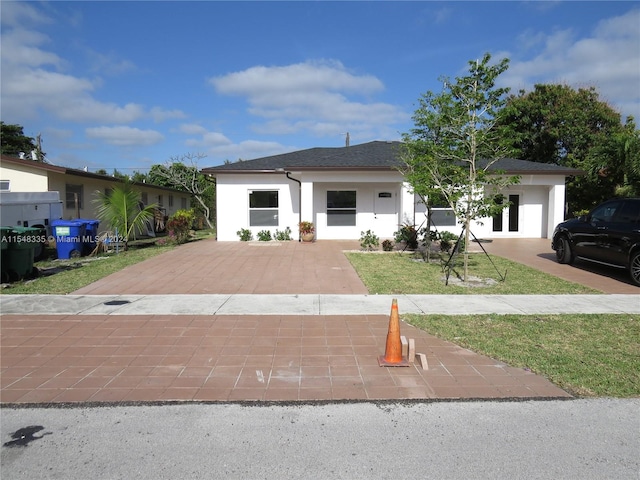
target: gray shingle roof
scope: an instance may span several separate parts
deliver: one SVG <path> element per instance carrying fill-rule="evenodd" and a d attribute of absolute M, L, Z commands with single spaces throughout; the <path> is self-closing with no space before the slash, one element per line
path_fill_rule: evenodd
<path fill-rule="evenodd" d="M 214 167 L 204 168 L 201 172 L 208 174 L 271 172 L 277 169 L 297 170 L 396 170 L 401 164 L 400 156 L 402 142 L 371 141 L 367 143 L 345 147 L 325 148 L 319 147 L 245 161 L 226 164 Z M 581 171 L 567 168 L 556 165 L 506 158 L 498 161 L 491 166 L 489 170 L 500 170 L 510 174 L 555 174 L 574 175 L 581 174 Z"/>

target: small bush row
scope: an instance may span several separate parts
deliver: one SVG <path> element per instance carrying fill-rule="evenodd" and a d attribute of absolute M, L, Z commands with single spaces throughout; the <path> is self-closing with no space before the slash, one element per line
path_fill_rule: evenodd
<path fill-rule="evenodd" d="M 276 229 L 273 234 L 268 230 L 262 230 L 257 233 L 257 237 L 258 241 L 262 241 L 267 242 L 272 240 L 279 241 L 288 241 L 293 240 L 291 236 L 292 232 L 290 228 L 286 227 L 283 231 Z M 249 229 L 243 228 L 236 232 L 241 242 L 242 241 L 253 241 L 254 238 L 252 233 Z"/>

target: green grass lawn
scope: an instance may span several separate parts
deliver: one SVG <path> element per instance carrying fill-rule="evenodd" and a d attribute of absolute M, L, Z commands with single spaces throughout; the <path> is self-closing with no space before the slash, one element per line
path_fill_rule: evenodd
<path fill-rule="evenodd" d="M 485 286 L 465 286 L 455 285 L 453 280 L 462 275 L 461 257 L 456 263 L 455 271 L 451 273 L 449 285 L 445 284 L 441 261 L 424 262 L 419 255 L 406 253 L 372 253 L 346 252 L 347 257 L 358 273 L 363 282 L 371 294 L 445 294 L 449 295 L 468 294 L 589 294 L 602 293 L 588 287 L 566 281 L 532 268 L 498 257 L 475 253 L 470 254 L 469 267 L 469 275 L 485 280 L 489 279 L 495 281 L 495 285 Z M 500 277 L 507 277 L 504 282 Z"/>
<path fill-rule="evenodd" d="M 575 395 L 584 396 L 640 397 L 640 317 L 628 315 L 547 315 L 525 316 L 492 314 L 467 316 L 403 315 L 403 320 L 433 335 L 474 351 L 505 362 L 512 366 L 529 369 L 533 372 L 544 376 L 557 385 Z"/>

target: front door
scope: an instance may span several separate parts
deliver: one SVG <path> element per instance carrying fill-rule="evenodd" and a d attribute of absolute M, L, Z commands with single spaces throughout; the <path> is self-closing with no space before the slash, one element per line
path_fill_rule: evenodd
<path fill-rule="evenodd" d="M 398 230 L 398 223 L 397 194 L 394 190 L 389 189 L 385 190 L 376 190 L 374 193 L 374 231 L 378 236 L 389 237 L 393 236 L 393 233 Z"/>
<path fill-rule="evenodd" d="M 520 194 L 509 194 L 507 198 L 501 194 L 497 200 L 500 204 L 508 200 L 509 205 L 499 214 L 493 217 L 493 232 L 500 233 L 514 233 L 519 231 L 520 217 Z"/>

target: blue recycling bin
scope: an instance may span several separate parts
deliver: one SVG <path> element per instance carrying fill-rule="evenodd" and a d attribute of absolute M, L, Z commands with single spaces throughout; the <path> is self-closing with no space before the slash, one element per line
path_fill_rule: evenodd
<path fill-rule="evenodd" d="M 80 257 L 84 250 L 84 238 L 86 235 L 86 223 L 75 220 L 54 220 L 52 223 L 53 234 L 55 238 L 57 255 L 59 259 L 66 259 Z"/>
<path fill-rule="evenodd" d="M 88 255 L 96 248 L 97 244 L 98 229 L 100 221 L 96 219 L 87 219 L 79 218 L 72 221 L 76 221 L 81 222 L 85 224 L 85 234 L 83 240 L 83 254 Z"/>

